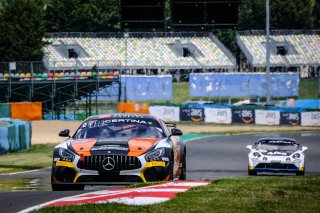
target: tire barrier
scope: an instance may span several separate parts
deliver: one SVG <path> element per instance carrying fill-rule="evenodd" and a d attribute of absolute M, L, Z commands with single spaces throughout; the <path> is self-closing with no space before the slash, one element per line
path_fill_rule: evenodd
<path fill-rule="evenodd" d="M 11 109 L 10 104 L 4 104 L 0 103 L 0 118 L 7 118 L 11 117 Z"/>
<path fill-rule="evenodd" d="M 29 149 L 31 146 L 31 122 L 7 118 L 1 118 L 0 121 L 0 154 L 2 153 L 13 152 L 25 149 Z"/>

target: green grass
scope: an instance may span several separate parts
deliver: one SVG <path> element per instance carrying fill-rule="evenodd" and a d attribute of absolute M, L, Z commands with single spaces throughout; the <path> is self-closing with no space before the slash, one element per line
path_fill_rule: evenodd
<path fill-rule="evenodd" d="M 212 185 L 193 188 L 184 193 L 180 193 L 177 197 L 167 202 L 155 205 L 143 206 L 131 206 L 113 203 L 101 204 L 91 204 L 78 206 L 56 207 L 41 209 L 35 212 L 89 212 L 93 213 L 98 212 L 166 212 L 170 213 L 173 212 L 320 212 L 320 175 L 308 175 L 306 176 L 284 176 L 280 177 L 274 176 L 229 178 L 213 181 Z"/>
<path fill-rule="evenodd" d="M 317 99 L 318 97 L 318 86 L 319 80 L 317 79 L 311 79 L 313 80 L 305 79 L 301 79 L 299 85 L 299 99 Z"/>
<path fill-rule="evenodd" d="M 37 169 L 51 166 L 52 160 L 53 146 L 54 148 L 55 144 L 41 144 L 37 145 L 33 145 L 30 150 L 23 150 L 16 153 L 9 153 L 0 155 L 0 173 L 7 173 L 23 171 Z"/>

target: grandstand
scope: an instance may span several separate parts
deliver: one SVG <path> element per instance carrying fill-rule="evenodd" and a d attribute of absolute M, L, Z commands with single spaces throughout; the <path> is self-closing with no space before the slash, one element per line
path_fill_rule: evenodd
<path fill-rule="evenodd" d="M 290 31 L 272 31 L 270 37 L 271 41 L 270 46 L 270 66 L 274 68 L 282 68 L 285 70 L 289 69 L 290 70 L 301 71 L 306 68 L 319 69 L 320 65 L 320 31 L 310 31 L 292 30 Z M 265 67 L 266 65 L 266 39 L 264 31 L 246 31 L 237 33 L 237 42 L 250 67 L 252 68 Z"/>
<path fill-rule="evenodd" d="M 45 53 L 44 63 L 48 70 L 57 70 L 90 69 L 96 65 L 100 69 L 120 69 L 138 69 L 155 69 L 163 71 L 166 69 L 190 69 L 188 70 L 199 69 L 203 70 L 210 69 L 221 69 L 236 70 L 236 60 L 232 55 L 216 37 L 211 33 L 198 33 L 94 33 L 75 33 L 53 34 L 49 35 L 45 40 L 50 44 L 45 47 Z"/>

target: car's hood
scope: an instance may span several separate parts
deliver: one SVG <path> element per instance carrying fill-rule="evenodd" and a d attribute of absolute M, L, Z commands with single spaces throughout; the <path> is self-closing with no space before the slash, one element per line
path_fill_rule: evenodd
<path fill-rule="evenodd" d="M 160 139 L 154 138 L 139 138 L 123 139 L 119 139 L 113 138 L 115 139 L 71 139 L 67 142 L 74 150 L 78 155 L 86 156 L 97 155 L 119 155 L 138 156 L 145 152 Z"/>

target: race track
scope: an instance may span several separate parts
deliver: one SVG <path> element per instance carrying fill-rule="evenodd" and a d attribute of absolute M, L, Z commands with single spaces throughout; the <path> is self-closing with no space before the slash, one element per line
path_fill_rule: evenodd
<path fill-rule="evenodd" d="M 287 137 L 293 137 L 302 145 L 310 147 L 306 152 L 306 175 L 311 174 L 320 174 L 320 132 L 306 132 L 302 133 L 276 133 L 249 135 L 225 136 L 212 136 L 187 142 L 187 180 L 211 180 L 221 178 L 247 175 L 247 166 L 248 162 L 247 155 L 249 151 L 245 147 L 249 144 L 253 144 L 258 138 L 266 136 Z M 4 192 L 0 193 L 0 212 L 16 212 L 38 204 L 40 204 L 51 200 L 82 193 L 81 191 L 69 192 L 56 192 L 40 190 L 36 191 Z M 29 178 L 45 180 L 42 182 L 49 185 L 50 169 L 44 169 L 38 171 L 18 174 L 14 175 L 0 175 L 0 179 L 17 178 Z M 86 187 L 86 190 L 94 190 L 105 189 L 105 187 Z"/>

